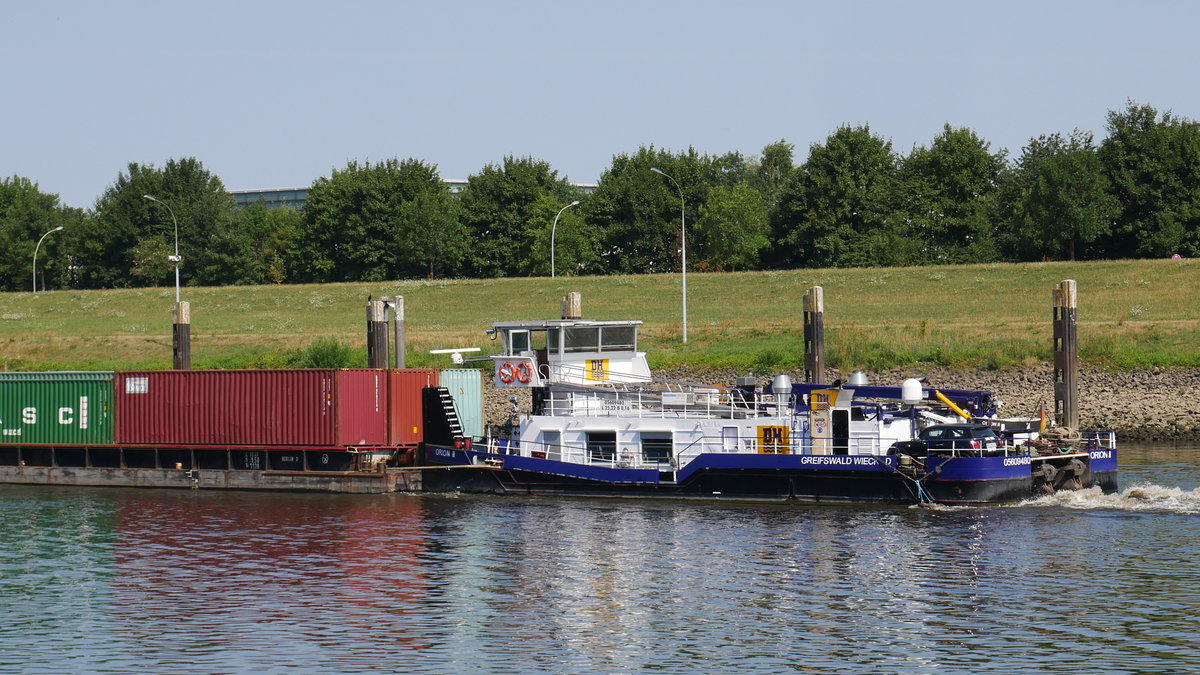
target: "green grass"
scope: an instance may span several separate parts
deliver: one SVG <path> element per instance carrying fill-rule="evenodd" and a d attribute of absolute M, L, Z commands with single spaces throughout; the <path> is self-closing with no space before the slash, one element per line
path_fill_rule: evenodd
<path fill-rule="evenodd" d="M 478 346 L 488 353 L 495 348 L 482 333 L 493 321 L 555 318 L 564 293 L 580 290 L 588 319 L 643 319 L 642 341 L 655 368 L 682 365 L 734 367 L 759 371 L 802 367 L 802 295 L 815 284 L 824 287 L 827 363 L 841 370 L 890 368 L 915 364 L 996 369 L 1051 360 L 1051 291 L 1062 279 L 1076 279 L 1079 291 L 1078 328 L 1082 362 L 1115 370 L 1145 367 L 1200 367 L 1200 266 L 1193 261 L 1146 260 L 1078 263 L 1000 264 L 938 267 L 810 270 L 688 275 L 689 343 L 680 342 L 680 275 L 436 281 L 183 289 L 192 306 L 192 357 L 194 368 L 289 367 L 305 362 L 305 350 L 320 340 L 342 342 L 352 363 L 365 365 L 365 304 L 368 296 L 405 296 L 408 366 L 448 365 L 447 358 L 428 354 L 429 349 Z M 174 288 L 141 289 L 0 294 L 0 370 L 169 368 Z"/>

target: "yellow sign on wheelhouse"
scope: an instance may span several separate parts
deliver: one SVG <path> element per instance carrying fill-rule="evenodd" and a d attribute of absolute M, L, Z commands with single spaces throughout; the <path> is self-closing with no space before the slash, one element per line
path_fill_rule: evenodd
<path fill-rule="evenodd" d="M 591 381 L 605 381 L 609 380 L 609 359 L 588 359 L 586 362 L 586 368 L 585 379 Z"/>

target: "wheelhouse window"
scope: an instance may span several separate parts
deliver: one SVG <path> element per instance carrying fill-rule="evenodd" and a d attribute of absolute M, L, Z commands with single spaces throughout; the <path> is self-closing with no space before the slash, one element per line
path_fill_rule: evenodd
<path fill-rule="evenodd" d="M 616 432 L 606 431 L 602 432 L 587 432 L 586 445 L 587 457 L 590 462 L 598 462 L 611 463 L 615 461 L 616 453 Z"/>
<path fill-rule="evenodd" d="M 515 330 L 508 333 L 510 354 L 518 354 L 522 352 L 526 352 L 530 350 L 530 335 L 528 330 Z"/>
<path fill-rule="evenodd" d="M 636 331 L 634 326 L 606 326 L 601 329 L 601 351 L 633 351 L 636 347 Z"/>
<path fill-rule="evenodd" d="M 592 352 L 636 351 L 637 335 L 636 326 L 569 326 L 561 328 L 550 328 L 546 330 L 547 343 L 550 349 L 557 350 L 561 344 L 563 351 L 567 353 Z"/>
<path fill-rule="evenodd" d="M 668 432 L 644 432 L 641 436 L 641 446 L 642 462 L 649 463 L 669 464 L 673 456 L 673 442 L 672 435 Z"/>
<path fill-rule="evenodd" d="M 594 352 L 599 351 L 599 327 L 568 327 L 563 329 L 564 340 L 563 347 L 565 352 Z"/>

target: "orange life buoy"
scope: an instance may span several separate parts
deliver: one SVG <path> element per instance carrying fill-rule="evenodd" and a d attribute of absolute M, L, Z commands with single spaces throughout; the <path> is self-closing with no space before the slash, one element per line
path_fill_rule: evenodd
<path fill-rule="evenodd" d="M 522 383 L 528 383 L 532 376 L 532 368 L 528 362 L 523 361 L 517 365 L 516 378 Z"/>
<path fill-rule="evenodd" d="M 497 370 L 497 377 L 504 383 L 510 383 L 514 380 L 515 370 L 513 364 L 510 362 L 503 362 Z"/>

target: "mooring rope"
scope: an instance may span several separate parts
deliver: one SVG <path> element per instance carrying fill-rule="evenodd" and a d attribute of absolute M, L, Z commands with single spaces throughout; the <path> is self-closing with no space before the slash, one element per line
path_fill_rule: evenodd
<path fill-rule="evenodd" d="M 917 501 L 918 505 L 935 505 L 938 503 L 928 492 L 924 487 L 923 482 L 941 470 L 941 467 L 954 458 L 951 458 L 944 462 L 933 472 L 927 473 L 925 477 L 921 479 L 909 476 L 899 469 L 898 466 L 894 466 L 879 456 L 870 455 L 878 464 L 881 464 L 900 477 L 907 483 L 911 483 L 916 489 L 914 493 L 910 487 L 910 492 Z"/>

